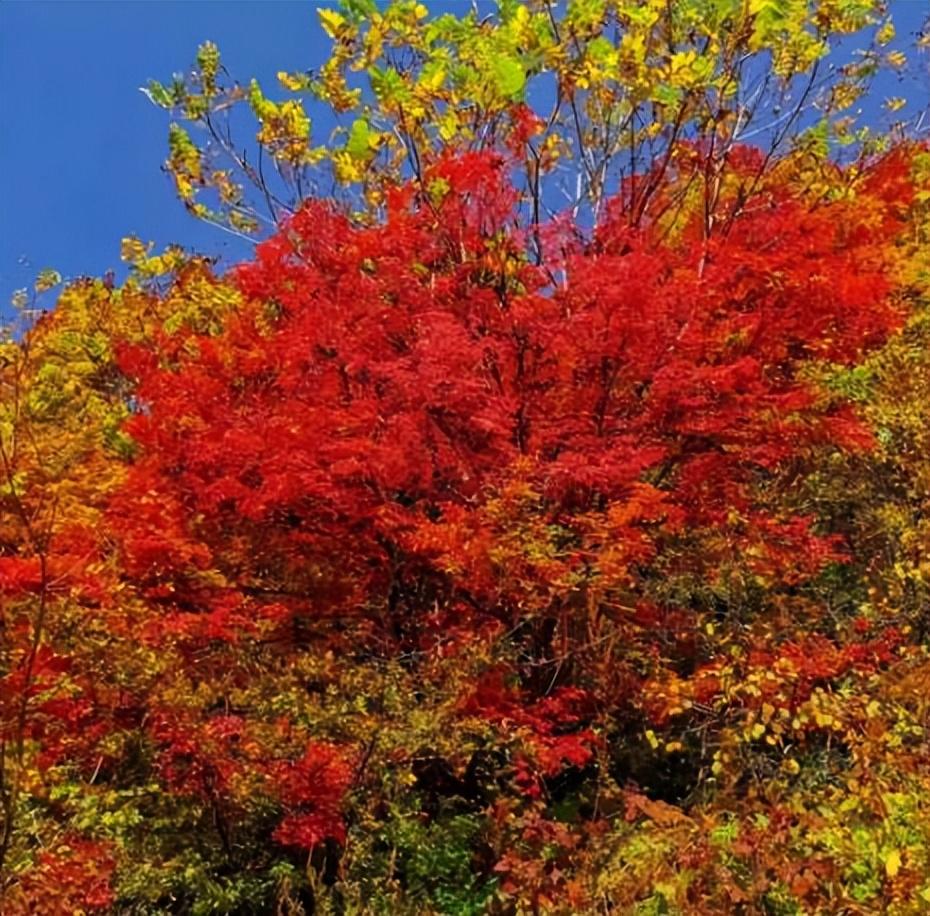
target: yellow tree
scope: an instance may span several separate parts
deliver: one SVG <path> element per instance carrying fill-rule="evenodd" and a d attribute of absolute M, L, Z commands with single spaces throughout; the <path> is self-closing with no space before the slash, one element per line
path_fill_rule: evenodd
<path fill-rule="evenodd" d="M 320 24 L 333 43 L 331 53 L 319 72 L 279 73 L 280 99 L 253 79 L 246 87 L 230 79 L 214 43 L 201 46 L 193 73 L 167 85 L 152 81 L 146 91 L 153 102 L 171 113 L 168 166 L 180 198 L 194 215 L 247 235 L 292 213 L 301 201 L 325 189 L 359 212 L 381 213 L 385 189 L 403 175 L 421 180 L 429 164 L 446 152 L 514 147 L 523 163 L 522 193 L 533 226 L 566 207 L 597 223 L 607 200 L 621 190 L 620 202 L 632 224 L 663 212 L 668 218 L 688 205 L 702 208 L 705 234 L 720 231 L 717 212 L 733 149 L 742 142 L 762 144 L 768 152 L 754 173 L 741 176 L 738 193 L 742 208 L 754 197 L 775 157 L 793 145 L 856 144 L 858 155 L 871 153 L 886 140 L 856 123 L 854 106 L 882 67 L 903 68 L 904 55 L 888 47 L 896 32 L 881 0 L 673 0 L 571 0 L 565 5 L 546 0 L 501 0 L 489 16 L 462 5 L 462 12 L 432 15 L 427 4 L 411 0 L 346 0 L 320 10 Z M 684 142 L 705 152 L 702 166 L 674 199 L 656 199 L 666 177 L 678 170 L 677 154 Z M 229 118 L 246 105 L 257 123 L 254 142 L 233 136 Z M 311 120 L 316 106 L 328 111 L 322 123 L 335 125 L 330 135 L 318 136 Z M 841 40 L 854 34 L 861 44 L 855 52 L 837 52 Z M 199 146 L 184 123 L 204 127 L 207 141 Z"/>
<path fill-rule="evenodd" d="M 104 758 L 94 720 L 116 704 L 112 660 L 122 656 L 129 669 L 142 670 L 146 662 L 133 663 L 129 596 L 119 592 L 112 541 L 107 536 L 103 515 L 109 496 L 120 483 L 134 446 L 120 427 L 133 410 L 132 385 L 116 367 L 116 347 L 186 326 L 209 329 L 238 301 L 237 293 L 213 279 L 205 263 L 187 260 L 175 249 L 153 258 L 138 240 L 126 239 L 123 255 L 133 262 L 133 276 L 121 289 L 101 280 L 80 280 L 64 289 L 52 311 L 39 314 L 34 303 L 22 303 L 19 321 L 5 330 L 0 355 L 0 588 L 3 599 L 3 624 L 0 642 L 0 869 L 4 889 L 31 854 L 23 820 L 59 777 L 49 777 L 49 769 L 59 757 L 90 766 L 88 779 Z M 61 280 L 50 270 L 37 279 L 36 294 L 45 294 Z M 156 278 L 170 270 L 178 273 L 169 290 L 159 289 Z M 42 835 L 41 845 L 61 843 L 60 829 Z M 153 676 L 159 667 L 149 658 Z"/>

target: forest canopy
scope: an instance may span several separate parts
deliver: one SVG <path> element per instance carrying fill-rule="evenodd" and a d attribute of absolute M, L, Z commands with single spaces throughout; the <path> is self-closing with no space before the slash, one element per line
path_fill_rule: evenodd
<path fill-rule="evenodd" d="M 856 116 L 876 80 L 912 65 L 896 45 L 893 16 L 879 0 L 507 0 L 439 13 L 413 0 L 343 0 L 318 12 L 332 51 L 319 71 L 280 72 L 278 89 L 234 80 L 211 41 L 200 46 L 193 70 L 144 88 L 169 119 L 166 173 L 190 214 L 256 243 L 248 259 L 222 272 L 207 255 L 124 239 L 125 280 L 39 275 L 0 343 L 0 910 L 12 914 L 234 914 L 921 913 L 930 905 L 930 153 L 907 99 L 888 98 L 880 125 Z"/>

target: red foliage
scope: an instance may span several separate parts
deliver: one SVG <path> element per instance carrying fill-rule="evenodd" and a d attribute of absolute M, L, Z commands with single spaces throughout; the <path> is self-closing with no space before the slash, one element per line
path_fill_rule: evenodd
<path fill-rule="evenodd" d="M 12 916 L 72 916 L 76 913 L 99 912 L 107 910 L 114 902 L 111 881 L 115 865 L 113 851 L 107 843 L 90 840 L 75 836 L 65 836 L 55 848 L 40 852 L 34 867 L 22 877 L 13 894 L 5 901 L 6 911 Z"/>
<path fill-rule="evenodd" d="M 353 752 L 356 712 L 393 734 L 382 759 L 405 765 L 420 749 L 404 746 L 396 696 L 345 704 L 346 670 L 376 658 L 382 685 L 408 685 L 415 704 L 462 658 L 482 679 L 443 682 L 442 708 L 479 734 L 459 779 L 457 758 L 433 780 L 421 779 L 424 827 L 450 794 L 474 817 L 511 818 L 486 869 L 506 890 L 531 886 L 537 908 L 565 891 L 572 907 L 586 907 L 584 891 L 561 880 L 587 839 L 554 816 L 563 786 L 597 775 L 598 784 L 647 781 L 652 760 L 684 758 L 701 775 L 723 766 L 724 739 L 775 749 L 788 729 L 801 742 L 834 719 L 800 710 L 842 677 L 868 675 L 894 659 L 902 634 L 860 620 L 818 633 L 818 619 L 780 630 L 775 623 L 815 604 L 802 587 L 827 566 L 850 560 L 846 542 L 810 510 L 792 510 L 783 482 L 819 450 L 861 451 L 873 441 L 851 407 L 812 382 L 814 361 L 854 364 L 899 324 L 891 250 L 911 191 L 895 156 L 873 169 L 858 197 L 811 204 L 776 182 L 709 240 L 698 219 L 671 238 L 665 224 L 630 227 L 627 213 L 607 220 L 586 240 L 556 221 L 528 243 L 503 158 L 476 154 L 441 160 L 419 183 L 393 190 L 384 224 L 360 225 L 323 203 L 307 205 L 232 276 L 243 300 L 210 333 L 183 326 L 119 348 L 119 366 L 135 385 L 129 431 L 138 447 L 97 531 L 65 525 L 50 541 L 41 561 L 14 544 L 0 560 L 3 625 L 18 643 L 0 680 L 0 718 L 45 776 L 118 782 L 119 763 L 213 825 L 224 870 L 253 839 L 278 856 L 345 844 L 347 803 L 375 797 Z M 73 885 L 59 912 L 109 907 L 111 851 L 102 843 L 78 839 L 40 853 L 16 892 L 27 912 L 41 912 L 47 887 Z M 628 819 L 680 827 L 687 815 L 638 791 L 625 795 Z M 76 623 L 92 625 L 102 653 L 121 638 L 127 672 L 105 673 L 73 634 Z M 35 639 L 37 607 L 62 609 L 53 650 Z M 515 115 L 514 147 L 530 143 L 541 125 L 528 109 Z M 754 175 L 759 154 L 737 149 L 728 164 L 734 177 Z M 769 618 L 737 594 L 744 582 L 771 601 Z M 634 768 L 610 741 L 642 748 L 647 763 Z"/>
<path fill-rule="evenodd" d="M 341 813 L 343 799 L 353 780 L 354 767 L 344 753 L 337 748 L 323 743 L 311 742 L 300 760 L 277 762 L 270 770 L 271 777 L 286 814 L 274 833 L 274 839 L 282 844 L 309 850 L 324 840 L 331 839 L 341 843 L 345 842 L 345 826 Z"/>
<path fill-rule="evenodd" d="M 497 724 L 505 735 L 518 734 L 523 736 L 526 754 L 520 755 L 517 762 L 517 779 L 522 788 L 533 797 L 540 795 L 539 778 L 555 776 L 567 766 L 582 768 L 592 761 L 597 743 L 596 734 L 586 726 L 593 712 L 592 697 L 584 691 L 574 688 L 562 688 L 535 702 L 529 701 L 524 692 L 506 684 L 504 671 L 496 670 L 489 673 L 463 701 L 460 708 L 463 714 L 479 716 Z"/>
<path fill-rule="evenodd" d="M 772 518 L 753 502 L 753 484 L 813 444 L 860 448 L 868 437 L 851 412 L 829 407 L 797 370 L 810 357 L 851 361 L 896 325 L 882 246 L 895 228 L 893 201 L 879 221 L 843 200 L 813 209 L 777 190 L 712 243 L 659 244 L 651 229 L 633 232 L 620 222 L 605 224 L 587 247 L 565 241 L 565 281 L 552 289 L 547 273 L 522 259 L 522 238 L 511 227 L 512 197 L 500 159 L 473 156 L 441 163 L 432 174 L 450 188 L 440 203 L 421 207 L 411 188 L 396 192 L 385 225 L 361 228 L 321 204 L 306 207 L 237 274 L 249 303 L 218 338 L 184 332 L 162 340 L 158 353 L 127 352 L 123 367 L 138 377 L 143 410 L 130 425 L 144 452 L 115 511 L 129 570 L 141 580 L 188 588 L 211 563 L 252 595 L 271 590 L 268 580 L 287 581 L 312 614 L 382 613 L 414 578 L 454 576 L 454 589 L 486 614 L 513 614 L 518 607 L 548 606 L 563 582 L 601 564 L 599 587 L 629 586 L 677 531 L 726 530 L 719 547 L 677 561 L 708 570 L 735 551 L 749 552 L 759 574 L 802 579 L 842 556 L 835 539 L 818 536 L 805 518 Z M 566 545 L 543 564 L 506 548 L 522 504 L 541 524 L 563 528 Z M 514 508 L 498 521 L 501 500 Z"/>

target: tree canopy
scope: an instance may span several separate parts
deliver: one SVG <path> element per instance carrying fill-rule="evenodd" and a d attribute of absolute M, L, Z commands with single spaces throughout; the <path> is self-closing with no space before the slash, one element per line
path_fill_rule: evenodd
<path fill-rule="evenodd" d="M 930 902 L 930 642 L 930 413 L 930 150 L 906 124 L 860 125 L 849 112 L 881 67 L 904 68 L 885 7 L 871 0 L 591 0 L 510 2 L 437 16 L 413 0 L 345 0 L 318 13 L 333 49 L 320 73 L 281 73 L 282 99 L 234 81 L 207 42 L 192 72 L 146 90 L 170 115 L 168 173 L 192 214 L 258 240 L 253 256 L 223 274 L 205 257 L 124 240 L 129 277 L 74 280 L 40 316 L 27 295 L 0 346 L 0 889 L 3 913 L 464 914 L 921 912 Z M 327 105 L 342 118 L 333 137 L 313 137 L 312 105 Z M 62 280 L 49 270 L 37 279 L 35 295 L 48 295 Z M 236 139 L 248 107 L 256 138 Z"/>

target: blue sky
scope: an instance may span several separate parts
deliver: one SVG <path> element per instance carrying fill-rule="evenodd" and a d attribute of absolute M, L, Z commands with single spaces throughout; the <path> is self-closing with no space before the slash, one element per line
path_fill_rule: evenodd
<path fill-rule="evenodd" d="M 139 90 L 151 78 L 167 79 L 193 62 L 196 47 L 207 38 L 216 41 L 231 72 L 246 79 L 253 75 L 271 86 L 277 69 L 304 69 L 326 54 L 326 39 L 316 26 L 315 4 L 298 2 L 77 2 L 14 2 L 0 3 L 0 118 L 5 130 L 0 145 L 0 209 L 0 295 L 31 281 L 36 271 L 47 264 L 70 276 L 99 273 L 119 264 L 119 240 L 132 232 L 161 246 L 175 241 L 213 254 L 237 256 L 226 236 L 193 220 L 175 200 L 169 179 L 159 170 L 166 153 L 167 114 L 154 107 Z M 18 263 L 24 255 L 30 266 Z"/>
<path fill-rule="evenodd" d="M 325 57 L 329 43 L 317 25 L 314 2 L 151 0 L 57 0 L 6 0 L 0 4 L 0 311 L 4 311 L 12 289 L 30 284 L 39 269 L 50 265 L 69 277 L 100 274 L 119 265 L 119 239 L 133 233 L 160 246 L 175 242 L 230 261 L 242 257 L 247 250 L 234 240 L 188 216 L 175 199 L 168 178 L 159 170 L 165 155 L 167 114 L 153 107 L 139 90 L 150 78 L 166 79 L 192 62 L 197 45 L 208 38 L 218 43 L 229 71 L 242 81 L 255 76 L 272 90 L 278 69 L 301 70 L 318 65 Z M 930 0 L 891 0 L 902 45 L 911 40 L 930 10 Z M 886 86 L 879 94 L 912 96 L 919 82 L 900 87 Z M 431 9 L 466 4 L 432 1 Z M 326 136 L 326 124 L 316 134 Z"/>

